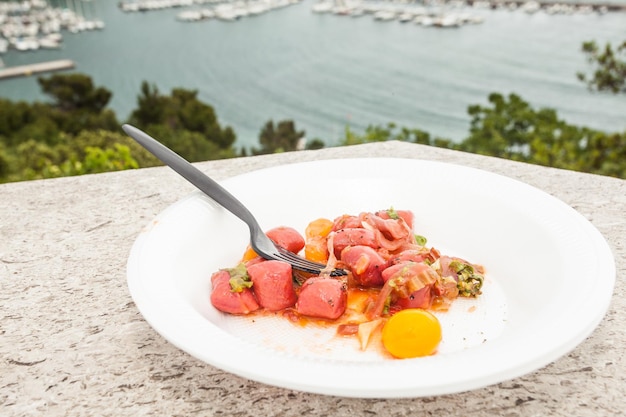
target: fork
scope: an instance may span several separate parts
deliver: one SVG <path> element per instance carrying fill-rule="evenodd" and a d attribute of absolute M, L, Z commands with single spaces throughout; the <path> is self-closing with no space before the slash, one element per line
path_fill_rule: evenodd
<path fill-rule="evenodd" d="M 247 224 L 250 231 L 250 245 L 255 252 L 262 257 L 269 260 L 277 260 L 289 263 L 294 269 L 317 275 L 325 271 L 326 265 L 308 260 L 274 244 L 263 231 L 257 221 L 251 213 L 244 205 L 225 189 L 186 160 L 141 130 L 128 124 L 121 126 L 125 132 L 147 150 L 215 201 Z M 342 269 L 334 269 L 329 272 L 331 276 L 340 276 L 347 275 L 346 271 Z"/>

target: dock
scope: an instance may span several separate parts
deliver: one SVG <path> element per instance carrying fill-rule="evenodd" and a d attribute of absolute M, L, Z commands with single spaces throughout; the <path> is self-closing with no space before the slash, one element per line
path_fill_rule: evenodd
<path fill-rule="evenodd" d="M 26 65 L 11 67 L 0 69 L 0 80 L 24 76 L 30 76 L 35 74 L 58 71 L 72 69 L 75 67 L 75 63 L 70 60 L 54 60 L 56 61 L 51 61 Z"/>

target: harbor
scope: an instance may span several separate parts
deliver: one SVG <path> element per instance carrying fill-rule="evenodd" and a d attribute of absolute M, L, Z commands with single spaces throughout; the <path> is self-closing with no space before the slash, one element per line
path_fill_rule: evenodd
<path fill-rule="evenodd" d="M 104 22 L 96 17 L 94 10 L 90 10 L 90 6 L 84 5 L 82 1 L 72 2 L 72 7 L 68 7 L 68 2 L 56 7 L 43 0 L 28 0 L 20 2 L 0 2 L 0 54 L 4 54 L 10 49 L 22 52 L 36 51 L 42 49 L 60 49 L 62 45 L 64 34 L 76 34 L 87 31 L 102 30 L 105 26 Z M 93 2 L 84 2 L 89 5 Z"/>
<path fill-rule="evenodd" d="M 597 13 L 549 14 L 543 9 L 534 13 L 477 5 L 463 9 L 485 18 L 481 24 L 468 24 L 459 29 L 426 27 L 408 22 L 375 20 L 371 14 L 359 17 L 311 12 L 316 0 L 303 0 L 298 4 L 230 22 L 212 18 L 195 23 L 178 21 L 177 15 L 187 9 L 183 7 L 144 12 L 123 12 L 116 1 L 95 0 L 97 15 L 107 24 L 104 30 L 74 34 L 64 31 L 62 48 L 22 52 L 12 48 L 1 57 L 7 67 L 69 58 L 77 65 L 74 70 L 91 76 L 95 85 L 109 89 L 113 94 L 109 107 L 123 120 L 134 111 L 143 80 L 157 87 L 161 95 L 169 95 L 173 88 L 197 89 L 199 99 L 213 107 L 220 122 L 233 128 L 240 146 L 256 145 L 260 128 L 269 120 L 293 120 L 309 139 L 319 138 L 332 145 L 348 128 L 359 133 L 371 125 L 385 125 L 392 121 L 398 126 L 421 129 L 437 137 L 459 141 L 466 137 L 471 120 L 467 112 L 468 105 L 484 105 L 490 92 L 518 93 L 535 109 L 552 108 L 568 123 L 610 131 L 623 131 L 626 103 L 621 96 L 591 94 L 575 74 L 588 68 L 580 49 L 583 42 L 591 40 L 617 45 L 624 40 L 626 14 L 617 12 Z M 1 97 L 12 100 L 38 101 L 48 99 L 34 76 L 0 80 Z M 205 3 L 194 7 L 211 8 L 218 4 Z M 460 11 L 450 4 L 441 10 Z M 405 2 L 404 7 L 419 5 Z"/>
<path fill-rule="evenodd" d="M 549 15 L 555 15 L 590 14 L 594 13 L 602 15 L 611 12 L 620 12 L 626 11 L 626 5 L 621 4 L 576 2 L 561 3 L 553 1 L 542 1 L 530 0 L 518 1 L 496 0 L 456 0 L 441 2 L 430 1 L 416 2 L 372 2 L 356 0 L 318 0 L 311 8 L 312 12 L 320 14 L 332 14 L 342 16 L 359 17 L 367 15 L 378 21 L 398 21 L 402 23 L 412 22 L 418 25 L 429 27 L 456 28 L 469 24 L 476 24 L 483 23 L 485 17 L 473 11 L 486 10 L 520 11 L 530 14 L 543 12 Z"/>
<path fill-rule="evenodd" d="M 565 14 L 601 14 L 626 11 L 626 4 L 601 2 L 561 2 L 549 0 L 423 0 L 419 1 L 397 0 L 382 1 L 362 0 L 315 0 L 309 8 L 314 13 L 356 17 L 369 16 L 378 21 L 398 21 L 402 23 L 412 22 L 422 26 L 445 27 L 458 27 L 468 24 L 482 23 L 485 17 L 473 12 L 483 10 L 497 10 L 520 11 L 528 13 Z M 27 0 L 20 2 L 0 2 L 0 55 L 11 49 L 24 52 L 61 48 L 64 35 L 105 29 L 105 22 L 97 16 L 93 0 L 56 0 L 56 6 L 54 0 Z M 176 15 L 176 20 L 183 22 L 197 22 L 209 20 L 235 21 L 245 17 L 252 17 L 300 3 L 301 0 L 123 0 L 116 5 L 125 13 L 158 11 L 172 9 L 182 9 Z"/>
<path fill-rule="evenodd" d="M 602 14 L 613 12 L 626 11 L 626 5 L 616 3 L 539 1 L 533 0 L 423 0 L 419 1 L 397 0 L 384 1 L 374 0 L 317 0 L 311 7 L 312 12 L 320 14 L 330 14 L 355 17 L 370 16 L 379 21 L 398 21 L 402 23 L 413 22 L 422 26 L 445 27 L 459 27 L 466 24 L 482 23 L 485 18 L 470 12 L 481 9 L 519 11 L 530 13 L 544 12 L 550 15 L 563 14 Z M 242 18 L 255 16 L 287 6 L 300 3 L 302 0 L 237 0 L 233 1 L 213 0 L 127 0 L 119 3 L 119 8 L 126 13 L 157 11 L 178 8 L 185 9 L 176 14 L 176 20 L 184 22 L 197 22 L 215 19 L 225 21 L 234 21 Z"/>

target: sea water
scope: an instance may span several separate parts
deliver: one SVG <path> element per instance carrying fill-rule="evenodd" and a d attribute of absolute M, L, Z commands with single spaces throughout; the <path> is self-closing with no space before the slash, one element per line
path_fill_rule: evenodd
<path fill-rule="evenodd" d="M 10 51 L 2 57 L 6 67 L 58 59 L 70 59 L 76 62 L 76 71 L 90 75 L 96 84 L 112 91 L 111 107 L 123 122 L 136 106 L 142 80 L 155 85 L 163 95 L 178 87 L 197 90 L 199 98 L 214 107 L 220 124 L 232 126 L 236 133 L 238 146 L 255 146 L 260 130 L 267 121 L 294 120 L 298 130 L 305 130 L 307 138 L 319 138 L 331 145 L 340 140 L 347 126 L 360 133 L 369 125 L 385 125 L 392 122 L 399 126 L 425 130 L 433 135 L 459 141 L 468 135 L 470 119 L 466 109 L 473 104 L 487 105 L 489 92 L 517 93 L 534 108 L 552 107 L 569 123 L 615 132 L 626 131 L 626 96 L 591 92 L 576 76 L 576 72 L 589 72 L 590 68 L 581 49 L 583 41 L 596 40 L 601 46 L 610 41 L 615 47 L 626 39 L 626 12 L 559 15 L 504 10 L 468 9 L 470 13 L 484 17 L 484 23 L 453 28 L 424 27 L 413 23 L 375 21 L 370 14 L 357 18 L 311 12 L 313 1 L 309 0 L 261 15 L 227 22 L 214 19 L 191 23 L 176 20 L 179 9 L 132 13 L 122 13 L 115 0 L 94 0 L 91 12 L 106 23 L 105 30 L 65 35 L 62 49 L 31 52 Z M 0 97 L 16 100 L 44 100 L 35 76 L 0 81 Z"/>

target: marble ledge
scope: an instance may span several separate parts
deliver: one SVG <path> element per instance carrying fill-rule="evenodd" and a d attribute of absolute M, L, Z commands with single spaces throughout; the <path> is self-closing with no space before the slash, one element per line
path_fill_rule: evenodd
<path fill-rule="evenodd" d="M 143 226 L 165 208 L 195 189 L 165 167 L 0 185 L 0 413 L 4 416 L 261 416 L 403 416 L 426 415 L 457 416 L 619 416 L 626 410 L 626 361 L 622 353 L 626 348 L 626 305 L 624 287 L 626 276 L 626 180 L 548 168 L 402 142 L 380 143 L 197 163 L 198 167 L 218 180 L 258 169 L 284 164 L 324 159 L 374 157 L 414 158 L 461 164 L 511 177 L 542 189 L 578 210 L 603 234 L 613 251 L 617 269 L 616 287 L 609 311 L 594 333 L 568 355 L 543 368 L 516 379 L 469 392 L 433 397 L 391 400 L 346 398 L 316 395 L 269 386 L 232 375 L 197 360 L 168 343 L 148 325 L 136 309 L 126 287 L 125 265 L 131 245 Z"/>

